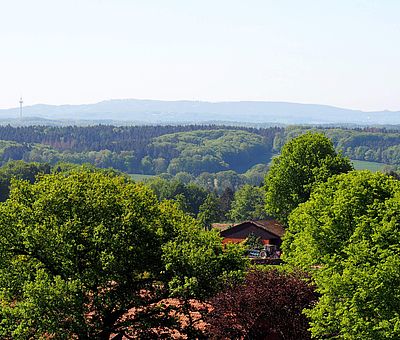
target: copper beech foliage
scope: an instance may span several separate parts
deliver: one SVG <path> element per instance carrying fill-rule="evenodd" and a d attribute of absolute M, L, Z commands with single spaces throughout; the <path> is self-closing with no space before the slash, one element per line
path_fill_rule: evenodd
<path fill-rule="evenodd" d="M 244 283 L 239 285 L 228 286 L 224 291 L 216 295 L 210 302 L 214 309 L 206 319 L 210 326 L 208 330 L 210 338 L 220 339 L 309 339 L 311 335 L 308 330 L 309 326 L 306 316 L 302 312 L 303 308 L 310 307 L 316 302 L 317 298 L 314 288 L 304 274 L 298 273 L 287 273 L 276 269 L 271 270 L 252 270 L 248 273 Z"/>

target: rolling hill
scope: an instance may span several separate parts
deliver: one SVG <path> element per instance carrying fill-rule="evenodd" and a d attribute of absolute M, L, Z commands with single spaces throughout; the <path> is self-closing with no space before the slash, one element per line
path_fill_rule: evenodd
<path fill-rule="evenodd" d="M 93 104 L 77 105 L 47 105 L 41 104 L 24 107 L 23 112 L 24 117 L 36 117 L 40 119 L 61 120 L 102 120 L 129 121 L 133 123 L 149 123 L 153 124 L 180 123 L 197 123 L 223 121 L 228 122 L 306 124 L 400 124 L 400 112 L 390 111 L 381 111 L 367 112 L 359 110 L 353 110 L 325 105 L 292 103 L 286 102 L 247 101 L 227 102 L 179 101 L 142 100 L 134 99 L 120 99 L 118 100 L 108 100 Z M 0 109 L 0 119 L 19 118 L 19 108 Z"/>

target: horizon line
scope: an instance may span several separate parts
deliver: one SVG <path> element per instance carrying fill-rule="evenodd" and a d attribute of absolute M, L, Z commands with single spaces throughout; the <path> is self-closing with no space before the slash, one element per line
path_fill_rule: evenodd
<path fill-rule="evenodd" d="M 382 110 L 364 110 L 357 108 L 351 108 L 329 104 L 314 103 L 306 102 L 283 101 L 265 100 L 218 100 L 218 101 L 194 99 L 159 99 L 137 98 L 129 97 L 131 98 L 116 98 L 106 99 L 94 102 L 89 102 L 73 104 L 64 103 L 62 104 L 47 104 L 42 102 L 36 103 L 29 105 L 25 105 L 22 107 L 30 107 L 43 105 L 44 106 L 54 106 L 58 107 L 65 106 L 77 106 L 94 105 L 105 102 L 116 101 L 127 101 L 131 100 L 142 101 L 165 102 L 189 102 L 208 103 L 212 104 L 229 103 L 273 103 L 278 104 L 311 105 L 329 107 L 338 109 L 342 109 L 354 111 L 359 111 L 367 113 L 382 112 L 386 112 L 391 113 L 400 112 L 400 109 L 398 110 L 380 109 Z M 4 107 L 0 108 L 0 111 L 7 110 L 12 110 L 19 109 L 19 105 L 14 107 Z"/>

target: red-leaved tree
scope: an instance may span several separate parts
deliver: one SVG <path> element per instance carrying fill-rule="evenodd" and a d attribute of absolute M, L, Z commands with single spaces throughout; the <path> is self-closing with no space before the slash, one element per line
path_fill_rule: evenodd
<path fill-rule="evenodd" d="M 249 272 L 243 284 L 229 287 L 210 300 L 213 310 L 206 319 L 209 324 L 208 334 L 210 338 L 219 339 L 269 339 L 273 340 L 288 339 L 310 339 L 310 334 L 308 321 L 302 312 L 304 308 L 312 306 L 317 300 L 315 289 L 302 273 L 287 273 L 274 269 L 272 270 L 253 270 Z"/>

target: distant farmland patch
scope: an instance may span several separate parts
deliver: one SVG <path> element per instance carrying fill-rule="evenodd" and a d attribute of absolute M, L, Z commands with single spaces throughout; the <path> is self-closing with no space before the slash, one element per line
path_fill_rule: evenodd
<path fill-rule="evenodd" d="M 373 172 L 376 172 L 382 170 L 382 168 L 386 165 L 383 163 L 367 161 L 355 160 L 351 160 L 356 170 L 369 170 Z"/>
<path fill-rule="evenodd" d="M 135 174 L 129 174 L 130 177 L 135 181 L 139 182 L 143 181 L 152 177 L 154 177 L 154 175 Z"/>

